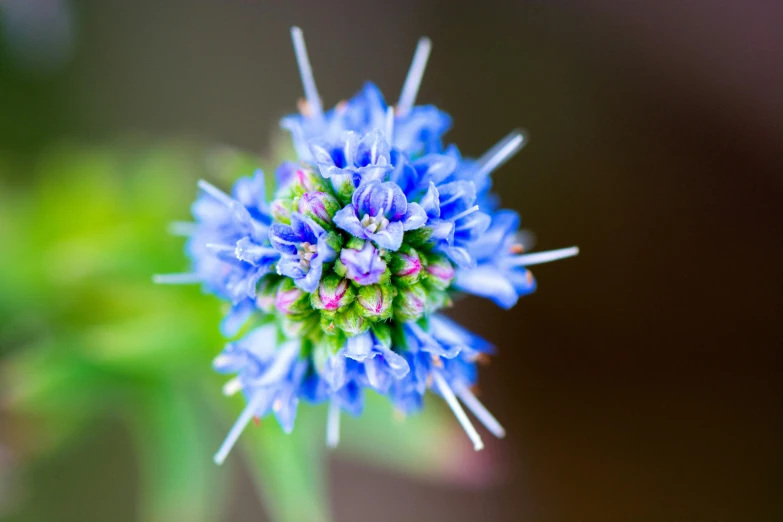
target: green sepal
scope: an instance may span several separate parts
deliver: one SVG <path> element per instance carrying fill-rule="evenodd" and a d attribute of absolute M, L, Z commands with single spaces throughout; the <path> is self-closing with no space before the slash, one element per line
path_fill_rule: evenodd
<path fill-rule="evenodd" d="M 404 241 L 416 249 L 422 250 L 427 245 L 431 238 L 433 233 L 433 229 L 427 226 L 405 232 Z"/>
<path fill-rule="evenodd" d="M 383 322 L 378 322 L 373 324 L 371 328 L 374 335 L 377 341 L 383 346 L 388 349 L 390 349 L 392 345 L 392 329 L 389 323 Z"/>
<path fill-rule="evenodd" d="M 419 319 L 424 314 L 427 309 L 427 292 L 421 283 L 401 288 L 394 300 L 394 316 L 397 321 L 407 321 Z"/>
<path fill-rule="evenodd" d="M 319 325 L 320 315 L 311 310 L 311 313 L 297 315 L 293 316 L 280 314 L 282 318 L 281 325 L 282 330 L 285 335 L 290 338 L 297 337 L 303 338 L 313 332 Z"/>
<path fill-rule="evenodd" d="M 326 241 L 327 245 L 335 251 L 338 255 L 343 246 L 343 239 L 341 235 L 331 231 L 326 234 Z"/>
<path fill-rule="evenodd" d="M 345 248 L 356 250 L 362 250 L 365 244 L 365 240 L 358 238 L 352 235 L 349 240 L 345 244 Z"/>
<path fill-rule="evenodd" d="M 356 309 L 356 303 L 355 303 L 344 311 L 335 315 L 335 325 L 348 336 L 351 337 L 366 332 L 369 328 L 371 323 L 363 318 Z"/>
<path fill-rule="evenodd" d="M 355 188 L 352 180 L 347 178 L 342 181 L 343 182 L 339 182 L 339 186 L 335 187 L 335 191 L 337 198 L 343 205 L 347 205 L 351 203 L 353 194 Z M 337 178 L 331 178 L 334 180 Z"/>

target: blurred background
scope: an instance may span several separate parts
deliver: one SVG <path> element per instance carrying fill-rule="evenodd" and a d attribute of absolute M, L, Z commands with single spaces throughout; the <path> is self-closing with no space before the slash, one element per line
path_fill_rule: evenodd
<path fill-rule="evenodd" d="M 604 0 L 545 2 L 265 2 L 250 0 L 93 1 L 0 0 L 0 518 L 12 521 L 399 521 L 783 521 L 783 321 L 783 212 L 783 4 L 772 2 L 635 2 Z M 478 156 L 513 128 L 525 127 L 531 140 L 521 154 L 494 175 L 504 206 L 519 210 L 542 250 L 579 244 L 580 257 L 535 268 L 540 290 L 507 313 L 476 299 L 463 300 L 449 314 L 501 348 L 481 375 L 482 399 L 506 427 L 509 436 L 474 455 L 458 426 L 431 398 L 423 415 L 397 424 L 380 403 L 365 420 L 345 425 L 341 452 L 323 452 L 323 411 L 302 412 L 292 438 L 270 425 L 247 430 L 243 450 L 218 469 L 210 459 L 241 404 L 223 398 L 208 363 L 222 344 L 216 329 L 221 305 L 195 288 L 162 288 L 151 285 L 150 274 L 183 270 L 182 241 L 165 234 L 168 221 L 186 218 L 199 176 L 225 186 L 264 157 L 267 168 L 288 151 L 275 122 L 293 109 L 302 92 L 287 29 L 295 23 L 303 28 L 321 95 L 327 107 L 354 94 L 368 78 L 396 100 L 419 35 L 431 36 L 434 47 L 418 100 L 451 112 L 456 124 L 448 136 L 467 155 Z"/>

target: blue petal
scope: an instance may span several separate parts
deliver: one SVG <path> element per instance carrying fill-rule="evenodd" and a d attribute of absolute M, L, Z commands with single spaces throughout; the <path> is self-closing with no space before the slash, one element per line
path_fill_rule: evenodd
<path fill-rule="evenodd" d="M 354 192 L 352 196 L 352 204 L 357 216 L 362 216 L 371 214 L 371 205 L 373 192 L 381 183 L 375 179 L 366 183 L 361 184 Z"/>
<path fill-rule="evenodd" d="M 448 219 L 468 209 L 473 205 L 476 198 L 476 193 L 474 183 L 467 181 L 457 181 L 442 185 L 438 187 L 441 214 L 441 218 Z"/>
<path fill-rule="evenodd" d="M 449 115 L 431 105 L 425 106 L 415 106 L 404 118 L 398 118 L 395 122 L 394 145 L 412 154 L 424 152 L 439 151 L 442 147 L 441 143 L 443 134 L 451 128 L 451 119 Z"/>
<path fill-rule="evenodd" d="M 237 180 L 233 188 L 233 197 L 247 208 L 259 211 L 265 211 L 266 207 L 265 194 L 265 183 L 263 171 L 261 169 L 257 169 L 252 177 L 244 177 Z"/>
<path fill-rule="evenodd" d="M 384 230 L 376 233 L 365 232 L 367 238 L 375 242 L 379 247 L 394 251 L 398 250 L 402 244 L 403 236 L 403 225 L 400 221 L 395 221 L 390 223 Z"/>
<path fill-rule="evenodd" d="M 279 251 L 272 248 L 260 246 L 251 241 L 249 237 L 244 237 L 238 241 L 235 251 L 236 258 L 249 263 L 255 266 L 261 266 L 273 263 L 280 255 Z"/>
<path fill-rule="evenodd" d="M 427 221 L 427 215 L 422 207 L 416 203 L 409 203 L 407 211 L 402 220 L 403 226 L 403 230 L 405 231 L 417 229 L 423 226 Z"/>
<path fill-rule="evenodd" d="M 353 337 L 347 338 L 345 346 L 345 356 L 360 362 L 365 360 L 365 359 L 374 357 L 377 353 L 373 351 L 374 343 L 371 332 L 366 332 L 364 333 Z"/>
<path fill-rule="evenodd" d="M 284 256 L 277 262 L 277 269 L 278 273 L 296 280 L 304 277 L 305 275 L 304 271 L 301 266 L 298 256 Z"/>
<path fill-rule="evenodd" d="M 323 228 L 308 217 L 297 212 L 291 213 L 291 227 L 295 233 L 300 238 L 300 242 L 307 242 L 311 244 L 316 244 L 318 240 L 318 235 L 323 232 Z"/>
<path fill-rule="evenodd" d="M 346 358 L 340 353 L 331 355 L 326 361 L 322 375 L 324 380 L 332 390 L 337 390 L 343 387 L 346 381 Z"/>
<path fill-rule="evenodd" d="M 295 181 L 295 172 L 301 167 L 297 164 L 293 162 L 283 162 L 277 169 L 275 172 L 276 184 L 278 191 L 286 188 Z"/>
<path fill-rule="evenodd" d="M 305 292 L 310 293 L 315 291 L 319 284 L 323 269 L 322 264 L 313 262 L 311 262 L 310 268 L 303 278 L 294 279 L 296 286 Z"/>
<path fill-rule="evenodd" d="M 489 298 L 499 306 L 506 309 L 513 307 L 519 298 L 513 284 L 494 266 L 485 264 L 474 268 L 466 270 L 457 270 L 454 286 L 460 290 L 479 296 Z"/>
<path fill-rule="evenodd" d="M 297 246 L 301 241 L 299 236 L 290 226 L 275 222 L 269 227 L 269 239 L 273 247 L 282 253 L 292 255 L 297 254 Z"/>
<path fill-rule="evenodd" d="M 480 211 L 476 211 L 455 221 L 455 239 L 458 243 L 463 242 L 473 242 L 480 238 L 490 226 L 491 220 L 489 215 Z"/>
<path fill-rule="evenodd" d="M 363 137 L 358 145 L 355 160 L 355 165 L 361 168 L 372 167 L 381 168 L 385 173 L 392 169 L 390 158 L 390 147 L 382 131 L 375 129 Z"/>
<path fill-rule="evenodd" d="M 495 256 L 498 252 L 507 250 L 509 243 L 513 241 L 513 235 L 519 227 L 519 217 L 516 212 L 509 210 L 502 210 L 492 216 L 490 225 L 486 232 L 480 235 L 470 246 L 471 252 L 476 259 L 481 260 Z"/>
<path fill-rule="evenodd" d="M 438 154 L 429 154 L 414 161 L 413 166 L 419 175 L 422 183 L 433 182 L 437 185 L 443 183 L 449 176 L 453 174 L 457 166 L 457 162 L 455 158 L 446 155 Z"/>
<path fill-rule="evenodd" d="M 443 249 L 445 254 L 460 267 L 465 268 L 472 268 L 475 264 L 475 260 L 470 255 L 467 249 L 460 247 L 450 246 Z"/>
<path fill-rule="evenodd" d="M 362 390 L 357 384 L 350 382 L 341 388 L 335 395 L 335 399 L 342 409 L 354 416 L 358 416 L 362 414 L 364 402 Z"/>
<path fill-rule="evenodd" d="M 455 226 L 453 222 L 441 219 L 429 219 L 427 225 L 433 231 L 431 236 L 433 240 L 443 242 L 449 244 L 453 243 Z"/>
<path fill-rule="evenodd" d="M 354 236 L 362 239 L 365 237 L 364 230 L 357 216 L 353 205 L 349 204 L 334 215 L 333 222 L 340 228 L 348 232 Z"/>
<path fill-rule="evenodd" d="M 428 189 L 424 196 L 421 199 L 419 203 L 426 213 L 429 218 L 440 218 L 440 210 L 439 193 L 433 182 L 430 182 Z"/>
<path fill-rule="evenodd" d="M 382 214 L 391 221 L 396 221 L 402 218 L 407 211 L 407 200 L 403 192 L 395 183 L 389 182 L 375 184 L 371 190 L 370 201 L 370 215 L 375 216 Z"/>
<path fill-rule="evenodd" d="M 221 322 L 220 325 L 221 333 L 227 337 L 232 337 L 236 335 L 240 329 L 253 313 L 254 309 L 254 304 L 252 300 L 247 299 L 233 306 Z"/>
<path fill-rule="evenodd" d="M 375 347 L 382 355 L 392 374 L 396 379 L 400 379 L 406 376 L 410 372 L 410 367 L 405 358 L 394 352 L 390 349 L 379 345 Z"/>

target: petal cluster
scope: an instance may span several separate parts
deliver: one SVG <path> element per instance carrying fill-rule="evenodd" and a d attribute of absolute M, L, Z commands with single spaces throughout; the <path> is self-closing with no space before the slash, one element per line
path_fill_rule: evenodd
<path fill-rule="evenodd" d="M 415 106 L 415 99 L 430 49 L 429 39 L 421 39 L 396 107 L 389 106 L 375 85 L 367 84 L 356 96 L 325 112 L 319 97 L 301 32 L 295 27 L 292 33 L 306 98 L 300 105 L 300 113 L 283 118 L 281 126 L 290 132 L 298 156 L 276 169 L 274 194 L 267 198 L 263 173 L 238 180 L 230 195 L 205 182 L 193 209 L 194 223 L 176 225 L 177 230 L 189 236 L 187 250 L 193 264 L 191 273 L 157 276 L 160 282 L 197 282 L 232 305 L 223 324 L 224 334 L 233 338 L 248 321 L 256 326 L 228 344 L 214 361 L 216 371 L 231 375 L 224 392 L 244 394 L 248 404 L 217 454 L 216 462 L 222 462 L 250 419 L 274 415 L 285 431 L 292 431 L 299 402 L 328 403 L 327 444 L 338 444 L 340 413 L 361 414 L 366 389 L 385 395 L 405 415 L 420 410 L 428 390 L 444 398 L 477 450 L 484 446 L 464 407 L 492 433 L 503 437 L 503 428 L 470 391 L 477 381 L 477 364 L 493 351 L 491 345 L 441 314 L 459 292 L 488 298 L 507 309 L 536 286 L 527 266 L 576 254 L 576 248 L 526 254 L 516 212 L 498 209 L 498 199 L 491 191 L 491 174 L 523 146 L 524 135 L 514 131 L 476 160 L 463 158 L 455 145 L 444 146 L 443 137 L 452 124 L 449 116 L 432 106 Z"/>

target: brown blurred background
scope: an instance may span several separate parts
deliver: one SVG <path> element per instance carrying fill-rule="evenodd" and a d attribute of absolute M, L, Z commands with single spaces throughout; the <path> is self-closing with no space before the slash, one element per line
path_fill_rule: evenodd
<path fill-rule="evenodd" d="M 428 35 L 435 43 L 418 101 L 437 104 L 455 118 L 449 137 L 467 155 L 478 155 L 513 128 L 526 127 L 532 139 L 522 153 L 494 175 L 505 207 L 517 209 L 543 249 L 580 245 L 579 258 L 535 268 L 540 289 L 508 313 L 480 300 L 462 301 L 451 315 L 497 344 L 501 353 L 481 374 L 482 399 L 508 429 L 508 439 L 488 442 L 488 451 L 504 455 L 504 475 L 481 490 L 424 483 L 354 464 L 333 461 L 330 472 L 336 519 L 340 521 L 767 521 L 783 520 L 783 391 L 781 386 L 783 219 L 783 4 L 772 2 L 629 2 L 606 0 L 544 2 L 266 2 L 246 0 L 72 1 L 70 50 L 24 69 L 0 64 L 0 148 L 30 155 L 60 139 L 100 144 L 131 135 L 153 140 L 179 134 L 263 152 L 274 135 L 278 118 L 293 109 L 301 89 L 287 29 L 295 23 L 303 28 L 321 95 L 327 107 L 352 94 L 369 78 L 392 100 L 397 97 L 419 35 Z M 127 462 L 120 456 L 104 467 L 84 470 L 97 495 L 108 496 L 117 507 L 127 506 L 132 490 L 121 490 Z M 264 519 L 251 490 L 233 512 L 233 522 Z M 120 509 L 111 520 L 132 520 L 132 515 Z"/>

